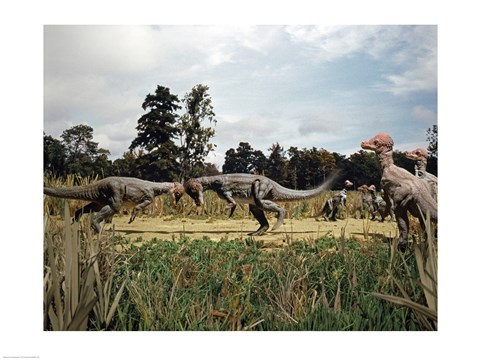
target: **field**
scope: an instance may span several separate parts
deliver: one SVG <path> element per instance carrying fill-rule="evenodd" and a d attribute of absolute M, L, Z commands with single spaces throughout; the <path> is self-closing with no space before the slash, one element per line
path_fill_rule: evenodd
<path fill-rule="evenodd" d="M 404 255 L 395 251 L 396 223 L 361 219 L 359 205 L 360 194 L 350 191 L 346 206 L 337 222 L 328 222 L 315 217 L 327 196 L 308 201 L 284 204 L 288 212 L 285 224 L 277 230 L 253 239 L 246 234 L 259 226 L 242 207 L 229 219 L 223 212 L 224 203 L 212 194 L 206 196 L 204 209 L 197 210 L 189 198 L 184 198 L 175 210 L 160 196 L 155 205 L 130 225 L 126 214 L 120 214 L 107 223 L 100 235 L 91 234 L 88 215 L 83 216 L 79 223 L 70 224 L 70 214 L 80 203 L 45 197 L 44 306 L 44 329 L 50 330 L 334 330 L 437 330 L 436 302 L 436 247 L 431 236 L 421 237 L 414 222 L 410 247 Z M 271 225 L 277 220 L 273 217 L 268 219 Z"/>

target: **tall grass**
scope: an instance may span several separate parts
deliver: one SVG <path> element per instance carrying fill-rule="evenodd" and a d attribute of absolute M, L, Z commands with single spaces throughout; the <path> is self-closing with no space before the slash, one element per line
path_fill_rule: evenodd
<path fill-rule="evenodd" d="M 396 253 L 396 247 L 392 247 L 392 253 L 398 255 L 401 259 L 406 276 L 403 276 L 403 280 L 407 279 L 418 284 L 423 293 L 423 297 L 416 296 L 418 300 L 412 299 L 412 296 L 402 283 L 401 279 L 395 276 L 392 266 L 388 269 L 388 273 L 391 277 L 402 296 L 398 296 L 382 293 L 373 293 L 374 296 L 411 309 L 415 314 L 423 328 L 430 330 L 437 330 L 438 326 L 437 305 L 438 268 L 437 261 L 437 245 L 435 241 L 429 214 L 423 219 L 426 225 L 425 230 L 421 235 L 418 241 L 414 241 L 414 254 L 416 269 L 416 273 L 411 272 L 404 256 Z"/>
<path fill-rule="evenodd" d="M 45 233 L 44 258 L 44 330 L 87 330 L 93 326 L 99 329 L 108 329 L 123 291 L 124 283 L 119 285 L 119 289 L 113 300 L 113 286 L 116 269 L 118 265 L 116 255 L 111 242 L 101 243 L 104 239 L 99 236 L 93 237 L 87 225 L 86 231 L 80 231 L 80 223 L 70 224 L 70 216 L 68 208 L 65 208 L 63 228 L 59 227 L 57 222 L 50 221 L 48 213 L 45 215 L 44 222 Z"/>

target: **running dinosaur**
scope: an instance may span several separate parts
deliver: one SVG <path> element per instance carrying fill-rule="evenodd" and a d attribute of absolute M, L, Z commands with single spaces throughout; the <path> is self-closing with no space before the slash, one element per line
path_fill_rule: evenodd
<path fill-rule="evenodd" d="M 426 149 L 422 148 L 417 148 L 416 150 L 410 151 L 405 152 L 405 156 L 410 159 L 415 161 L 415 176 L 428 182 L 431 189 L 432 196 L 437 200 L 438 186 L 438 180 L 436 176 L 426 171 L 427 165 L 428 153 Z"/>
<path fill-rule="evenodd" d="M 432 196 L 429 188 L 426 182 L 419 179 L 406 170 L 395 165 L 393 159 L 393 147 L 394 143 L 391 137 L 385 132 L 381 132 L 371 139 L 361 143 L 361 148 L 367 150 L 371 150 L 375 152 L 379 160 L 382 172 L 381 184 L 386 196 L 384 198 L 387 203 L 387 211 L 389 211 L 393 200 L 394 212 L 400 234 L 398 246 L 401 251 L 405 251 L 407 247 L 409 224 L 408 213 L 419 219 L 423 229 L 425 225 L 421 216 L 430 213 L 432 221 L 437 222 L 437 204 L 435 200 Z"/>
<path fill-rule="evenodd" d="M 55 197 L 91 201 L 90 203 L 75 211 L 74 220 L 78 221 L 83 213 L 98 212 L 92 219 L 91 225 L 95 232 L 99 233 L 101 229 L 100 222 L 110 217 L 119 212 L 123 205 L 135 205 L 132 212 L 129 223 L 133 222 L 136 216 L 142 209 L 151 204 L 156 196 L 168 193 L 172 198 L 174 205 L 178 202 L 184 193 L 184 189 L 182 184 L 174 182 L 163 182 L 157 183 L 130 177 L 108 177 L 90 184 L 63 188 L 56 188 L 44 187 L 44 194 Z"/>
<path fill-rule="evenodd" d="M 205 177 L 193 178 L 184 183 L 185 192 L 190 195 L 198 206 L 203 205 L 203 190 L 213 190 L 222 198 L 228 202 L 225 209 L 230 209 L 230 217 L 232 216 L 238 203 L 245 203 L 249 205 L 249 210 L 255 218 L 260 223 L 260 227 L 254 232 L 248 234 L 251 236 L 259 236 L 265 233 L 269 229 L 269 224 L 264 212 L 266 211 L 278 213 L 278 220 L 271 230 L 275 230 L 284 223 L 285 210 L 275 202 L 283 202 L 303 200 L 317 196 L 329 189 L 332 183 L 336 178 L 336 173 L 325 181 L 323 185 L 314 189 L 308 190 L 295 190 L 286 188 L 280 185 L 276 182 L 264 176 L 248 174 L 236 174 L 228 174 Z"/>

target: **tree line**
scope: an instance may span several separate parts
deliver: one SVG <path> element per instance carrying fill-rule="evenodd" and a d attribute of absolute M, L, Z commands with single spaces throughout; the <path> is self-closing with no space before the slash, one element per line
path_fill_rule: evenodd
<path fill-rule="evenodd" d="M 58 140 L 44 133 L 44 173 L 49 173 L 58 177 L 64 177 L 69 174 L 76 174 L 82 177 L 132 176 L 152 181 L 180 181 L 193 177 L 213 175 L 221 173 L 255 173 L 267 176 L 284 186 L 295 189 L 306 189 L 319 186 L 334 169 L 341 169 L 341 176 L 333 188 L 341 188 L 345 179 L 353 181 L 356 187 L 365 184 L 373 184 L 379 187 L 381 172 L 375 153 L 360 150 L 348 157 L 325 149 L 292 147 L 285 149 L 278 143 L 272 144 L 267 154 L 255 149 L 247 142 L 240 142 L 237 148 L 232 148 L 226 151 L 224 164 L 221 171 L 213 164 L 205 161 L 206 157 L 217 146 L 211 142 L 215 134 L 216 119 L 208 86 L 200 84 L 192 88 L 181 100 L 166 87 L 158 85 L 154 93 L 147 95 L 141 107 L 146 111 L 137 121 L 137 135 L 121 158 L 112 161 L 108 159 L 109 149 L 98 148 L 98 143 L 93 141 L 93 128 L 83 124 L 74 126 L 64 131 Z M 433 125 L 427 132 L 429 158 L 427 172 L 437 175 L 437 126 Z M 414 173 L 414 163 L 405 157 L 402 152 L 394 151 L 395 164 Z"/>

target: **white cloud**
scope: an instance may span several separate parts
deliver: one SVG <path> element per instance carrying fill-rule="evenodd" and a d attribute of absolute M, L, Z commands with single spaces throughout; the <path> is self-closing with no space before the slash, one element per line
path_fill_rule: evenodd
<path fill-rule="evenodd" d="M 437 51 L 436 26 L 331 26 L 327 27 L 313 26 L 296 26 L 294 27 L 287 27 L 286 31 L 294 42 L 301 44 L 305 55 L 318 62 L 330 62 L 340 58 L 352 56 L 356 54 L 367 54 L 374 59 L 383 61 L 382 70 L 384 82 L 377 84 L 377 89 L 397 95 L 401 95 L 418 91 L 435 91 L 437 86 Z"/>

